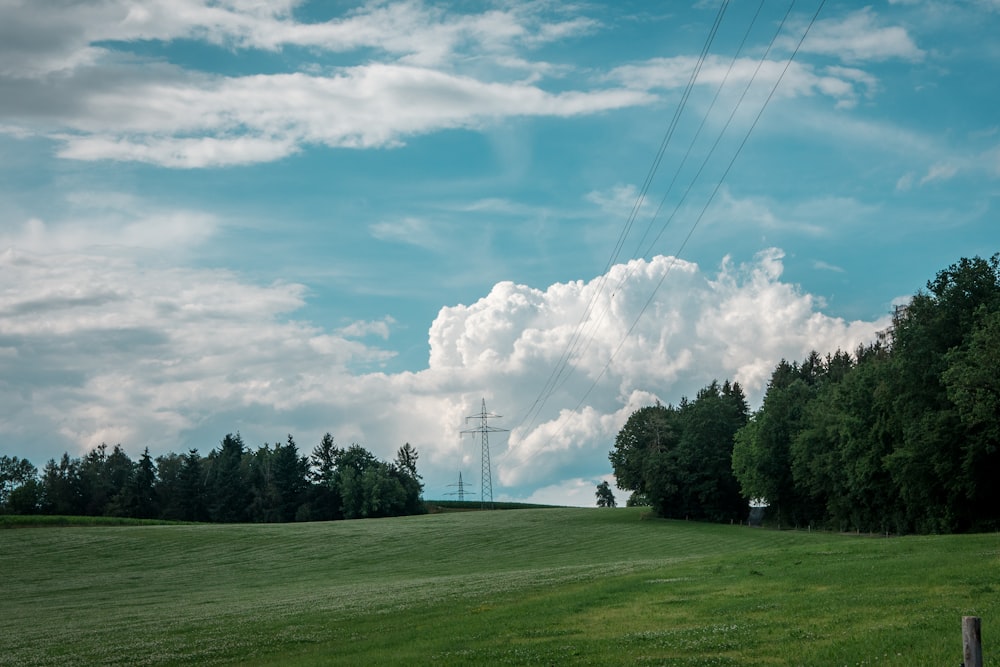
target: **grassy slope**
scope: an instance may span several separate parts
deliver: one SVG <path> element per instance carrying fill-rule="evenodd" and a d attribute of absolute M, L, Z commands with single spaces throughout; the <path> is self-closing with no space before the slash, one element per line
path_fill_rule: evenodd
<path fill-rule="evenodd" d="M 638 510 L 547 509 L 512 512 L 456 513 L 396 519 L 308 524 L 215 526 L 70 527 L 2 531 L 0 542 L 0 664 L 256 663 L 261 664 L 635 664 L 702 665 L 959 664 L 961 615 L 982 615 L 988 665 L 1000 664 L 990 657 L 1000 599 L 1000 538 L 996 535 L 891 538 L 887 539 L 799 533 L 640 519 Z"/>

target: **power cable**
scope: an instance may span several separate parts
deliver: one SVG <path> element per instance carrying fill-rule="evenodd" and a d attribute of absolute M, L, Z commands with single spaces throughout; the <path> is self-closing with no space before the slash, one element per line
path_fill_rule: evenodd
<path fill-rule="evenodd" d="M 760 68 L 767 57 L 788 16 L 787 11 L 770 44 L 733 111 L 705 159 L 669 218 L 663 225 L 659 233 L 645 250 L 641 250 L 642 245 L 652 228 L 698 139 L 711 114 L 722 91 L 729 79 L 764 4 L 765 0 L 761 0 L 737 50 L 729 64 L 726 74 L 717 88 L 712 100 L 701 121 L 664 195 L 650 220 L 644 233 L 637 246 L 634 257 L 643 257 L 649 254 L 685 200 L 693 185 L 697 180 L 725 132 Z M 636 270 L 630 266 L 618 283 L 615 292 L 624 287 Z M 610 301 L 591 327 L 596 330 L 606 316 L 611 305 Z M 581 352 L 581 357 L 585 354 L 595 337 L 590 336 Z"/>
<path fill-rule="evenodd" d="M 529 431 L 548 399 L 568 377 L 563 375 L 568 370 L 573 373 L 568 362 L 579 347 L 581 337 L 587 322 L 599 298 L 604 291 L 608 278 L 608 273 L 618 260 L 620 253 L 643 204 L 695 84 L 698 76 L 711 48 L 729 4 L 729 0 L 724 0 L 720 7 L 680 100 L 644 181 L 639 194 L 625 223 L 592 297 L 580 318 L 564 350 L 543 387 L 514 430 L 518 429 L 530 418 Z"/>
<path fill-rule="evenodd" d="M 625 334 L 621 339 L 601 371 L 575 406 L 573 412 L 578 411 L 593 390 L 604 376 L 654 299 L 656 294 L 670 272 L 706 213 L 750 137 L 818 17 L 826 1 L 820 0 L 818 6 L 762 105 L 711 193 L 678 249 L 671 257 L 671 262 L 661 276 L 659 280 Z M 712 151 L 729 125 L 753 80 L 752 78 L 713 147 Z M 781 31 L 780 25 L 765 55 L 769 53 Z M 792 1 L 782 21 L 783 26 L 796 1 Z M 546 446 L 562 431 L 562 427 L 550 436 Z M 659 233 L 654 242 L 660 237 Z M 703 169 L 699 169 L 697 176 Z M 759 65 L 754 76 L 759 70 Z"/>

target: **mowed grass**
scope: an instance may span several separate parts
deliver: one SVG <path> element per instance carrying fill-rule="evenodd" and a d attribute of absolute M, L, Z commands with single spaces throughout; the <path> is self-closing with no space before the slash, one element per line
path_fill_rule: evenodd
<path fill-rule="evenodd" d="M 1000 535 L 879 537 L 808 533 L 645 519 L 637 509 L 533 509 L 501 512 L 468 512 L 393 519 L 286 525 L 183 525 L 34 528 L 0 531 L 0 665 L 144 664 L 545 665 L 553 664 L 758 665 L 958 665 L 961 661 L 961 616 L 982 616 L 986 665 L 999 665 Z"/>

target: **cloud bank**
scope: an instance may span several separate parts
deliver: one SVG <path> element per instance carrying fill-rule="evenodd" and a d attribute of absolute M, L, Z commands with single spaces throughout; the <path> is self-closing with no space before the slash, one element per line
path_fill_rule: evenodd
<path fill-rule="evenodd" d="M 495 425 L 513 430 L 492 442 L 495 497 L 568 502 L 611 471 L 606 457 L 615 434 L 633 410 L 654 401 L 675 402 L 716 378 L 737 379 L 758 402 L 774 364 L 781 358 L 799 359 L 811 350 L 852 349 L 886 325 L 885 321 L 849 322 L 822 314 L 823 302 L 782 280 L 782 252 L 771 248 L 743 266 L 726 259 L 711 272 L 684 260 L 660 256 L 613 266 L 606 275 L 539 288 L 502 281 L 476 302 L 443 307 L 429 328 L 427 367 L 417 372 L 389 373 L 365 371 L 390 357 L 395 321 L 359 322 L 331 332 L 294 316 L 307 300 L 305 286 L 291 283 L 253 284 L 230 271 L 149 265 L 121 251 L 112 256 L 94 247 L 47 253 L 10 247 L 0 257 L 0 398 L 7 407 L 0 422 L 0 438 L 16 443 L 37 466 L 66 450 L 78 455 L 102 442 L 121 443 L 132 453 L 213 449 L 225 433 L 239 430 L 249 443 L 275 442 L 292 432 L 306 454 L 328 430 L 343 444 L 357 442 L 388 458 L 406 441 L 417 447 L 429 497 L 441 497 L 462 471 L 468 480 L 479 467 L 479 443 L 459 434 L 485 397 L 488 409 L 506 416 Z M 548 384 L 575 335 L 579 340 L 555 384 Z"/>

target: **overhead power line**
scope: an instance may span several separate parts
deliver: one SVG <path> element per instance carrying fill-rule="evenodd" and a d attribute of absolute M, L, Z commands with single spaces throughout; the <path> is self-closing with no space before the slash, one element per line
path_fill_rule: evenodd
<path fill-rule="evenodd" d="M 547 380 L 529 408 L 515 427 L 516 430 L 528 421 L 530 430 L 547 400 L 567 377 L 567 370 L 572 373 L 569 362 L 579 348 L 583 332 L 597 302 L 604 291 L 610 269 L 618 260 L 622 248 L 640 211 L 670 142 L 716 36 L 730 0 L 723 0 L 717 12 L 714 21 L 673 115 L 630 213 L 626 220 L 595 290 L 575 327 L 565 348 Z"/>
<path fill-rule="evenodd" d="M 672 261 L 663 273 L 632 323 L 615 348 L 599 374 L 590 385 L 573 410 L 577 412 L 604 376 L 645 313 L 703 218 L 757 125 L 825 5 L 825 0 L 821 0 L 792 52 L 724 170 L 677 250 L 672 256 Z M 777 40 L 795 4 L 792 0 L 766 50 L 758 63 L 753 75 L 744 89 L 725 124 L 683 195 L 646 250 L 651 251 L 679 210 L 693 186 L 701 175 L 742 104 L 749 90 Z M 518 428 L 533 414 L 531 425 L 540 413 L 543 404 L 559 385 L 557 381 L 564 373 L 569 361 L 570 353 L 578 348 L 579 333 L 584 328 L 582 324 L 593 309 L 593 305 L 597 298 L 595 294 L 567 350 L 550 379 L 554 377 L 555 381 L 549 382 L 539 395 L 528 414 L 519 422 Z M 726 77 L 713 98 L 712 106 L 702 119 L 692 144 L 697 139 L 718 96 L 729 77 L 740 51 L 730 64 Z M 649 176 L 626 225 L 626 230 L 631 228 L 636 212 L 647 195 Z M 664 204 L 669 193 L 669 188 L 655 212 L 637 250 L 641 248 L 642 243 Z M 663 149 L 661 143 L 661 150 L 657 153 L 651 173 L 659 166 Z M 621 249 L 622 236 L 611 255 L 616 258 Z M 711 40 L 718 29 L 718 17 L 709 36 Z M 550 435 L 548 443 L 562 431 L 561 426 Z M 691 150 L 690 145 L 677 172 L 679 173 Z M 605 271 L 600 287 L 602 291 L 610 266 Z M 619 289 L 631 275 L 630 270 L 619 284 Z M 666 136 L 671 136 L 675 125 L 673 120 Z M 698 65 L 699 71 L 706 53 L 704 49 Z M 749 27 L 740 46 L 741 51 L 749 33 Z M 584 350 L 588 349 L 593 336 L 587 340 Z M 607 307 L 598 319 L 598 324 L 607 312 Z M 676 179 L 676 172 L 670 188 Z M 754 22 L 760 11 L 759 7 Z M 511 453 L 509 448 L 505 455 Z"/>

